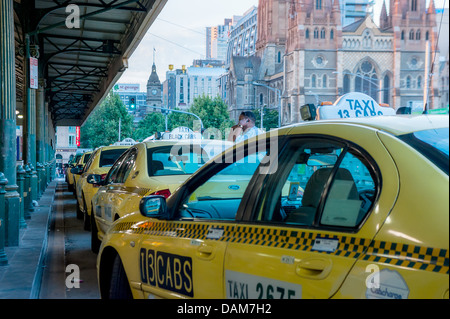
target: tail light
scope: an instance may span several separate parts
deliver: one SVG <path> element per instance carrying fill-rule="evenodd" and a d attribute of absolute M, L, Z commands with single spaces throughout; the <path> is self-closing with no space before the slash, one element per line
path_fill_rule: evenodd
<path fill-rule="evenodd" d="M 161 195 L 165 197 L 166 198 L 168 198 L 171 194 L 170 190 L 168 189 L 163 189 L 165 190 L 160 190 L 153 193 L 150 195 Z"/>

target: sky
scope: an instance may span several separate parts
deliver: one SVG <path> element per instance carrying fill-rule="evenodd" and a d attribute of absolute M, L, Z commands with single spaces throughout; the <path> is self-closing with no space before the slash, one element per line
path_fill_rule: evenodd
<path fill-rule="evenodd" d="M 241 15 L 253 6 L 258 6 L 258 0 L 169 0 L 162 11 L 128 61 L 129 66 L 117 83 L 139 83 L 141 91 L 146 91 L 146 84 L 151 72 L 153 61 L 153 51 L 156 50 L 155 62 L 160 80 L 164 81 L 169 64 L 173 64 L 175 68 L 181 68 L 182 65 L 191 66 L 194 59 L 205 58 L 206 50 L 206 27 L 214 26 L 223 24 L 225 18 L 231 18 L 235 15 Z M 386 1 L 387 7 L 390 0 L 375 0 L 374 13 L 374 21 L 378 24 L 382 3 Z M 450 0 L 435 0 L 435 8 L 449 7 Z M 430 0 L 426 0 L 427 6 Z"/>

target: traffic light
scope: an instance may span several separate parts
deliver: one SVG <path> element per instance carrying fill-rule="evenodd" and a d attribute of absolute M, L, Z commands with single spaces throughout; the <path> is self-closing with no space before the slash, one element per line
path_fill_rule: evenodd
<path fill-rule="evenodd" d="M 129 105 L 131 110 L 135 110 L 136 106 L 136 97 L 134 96 L 129 98 L 131 99 L 130 100 Z"/>

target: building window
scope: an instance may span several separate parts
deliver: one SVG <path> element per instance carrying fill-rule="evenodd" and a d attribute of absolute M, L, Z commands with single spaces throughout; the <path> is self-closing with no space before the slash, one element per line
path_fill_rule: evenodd
<path fill-rule="evenodd" d="M 346 74 L 345 76 L 344 74 L 344 79 L 343 88 L 344 94 L 349 93 L 350 91 L 350 75 Z"/>
<path fill-rule="evenodd" d="M 317 10 L 321 10 L 322 8 L 322 0 L 316 0 L 316 8 Z"/>
<path fill-rule="evenodd" d="M 362 63 L 361 63 L 356 72 L 355 81 L 355 92 L 361 92 L 370 96 L 377 101 L 377 93 L 379 88 L 378 79 L 374 65 L 370 62 L 366 60 Z"/>
<path fill-rule="evenodd" d="M 422 88 L 422 77 L 420 76 L 418 76 L 417 81 L 417 88 L 420 89 Z"/>
<path fill-rule="evenodd" d="M 429 39 L 429 32 L 427 31 L 425 36 L 425 40 L 428 41 Z"/>
<path fill-rule="evenodd" d="M 277 63 L 281 63 L 281 52 L 279 51 L 277 55 Z"/>
<path fill-rule="evenodd" d="M 390 104 L 390 79 L 388 75 L 387 74 L 384 78 L 383 96 L 383 102 L 387 104 Z"/>
<path fill-rule="evenodd" d="M 325 39 L 326 35 L 326 33 L 325 28 L 322 28 L 320 36 L 321 36 L 321 39 Z"/>
<path fill-rule="evenodd" d="M 414 30 L 410 30 L 409 39 L 410 40 L 414 40 Z"/>
<path fill-rule="evenodd" d="M 327 87 L 327 75 L 323 75 L 322 83 L 322 87 L 325 88 Z"/>
<path fill-rule="evenodd" d="M 401 40 L 404 40 L 405 37 L 404 30 L 402 30 L 401 35 Z"/>
<path fill-rule="evenodd" d="M 421 36 L 421 34 L 420 30 L 417 30 L 416 35 L 416 40 L 420 40 Z"/>
<path fill-rule="evenodd" d="M 316 75 L 312 75 L 311 80 L 311 87 L 314 88 L 316 87 Z"/>
<path fill-rule="evenodd" d="M 407 76 L 406 81 L 406 88 L 409 88 L 407 89 L 411 88 L 411 77 L 409 76 Z"/>
<path fill-rule="evenodd" d="M 316 28 L 314 30 L 314 39 L 318 39 L 319 37 L 319 30 L 320 29 Z"/>
<path fill-rule="evenodd" d="M 75 147 L 75 136 L 71 135 L 69 137 L 69 147 Z"/>
<path fill-rule="evenodd" d="M 334 31 L 332 28 L 330 31 L 330 39 L 333 40 L 334 38 Z"/>
<path fill-rule="evenodd" d="M 417 0 L 411 0 L 411 11 L 417 11 Z"/>
<path fill-rule="evenodd" d="M 308 39 L 309 39 L 310 35 L 309 34 L 309 29 L 307 28 L 305 32 L 305 38 Z"/>

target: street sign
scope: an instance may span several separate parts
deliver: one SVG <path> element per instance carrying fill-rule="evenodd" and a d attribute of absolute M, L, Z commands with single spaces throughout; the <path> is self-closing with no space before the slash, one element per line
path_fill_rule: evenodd
<path fill-rule="evenodd" d="M 30 88 L 33 89 L 38 89 L 38 59 L 31 57 L 30 58 Z"/>

